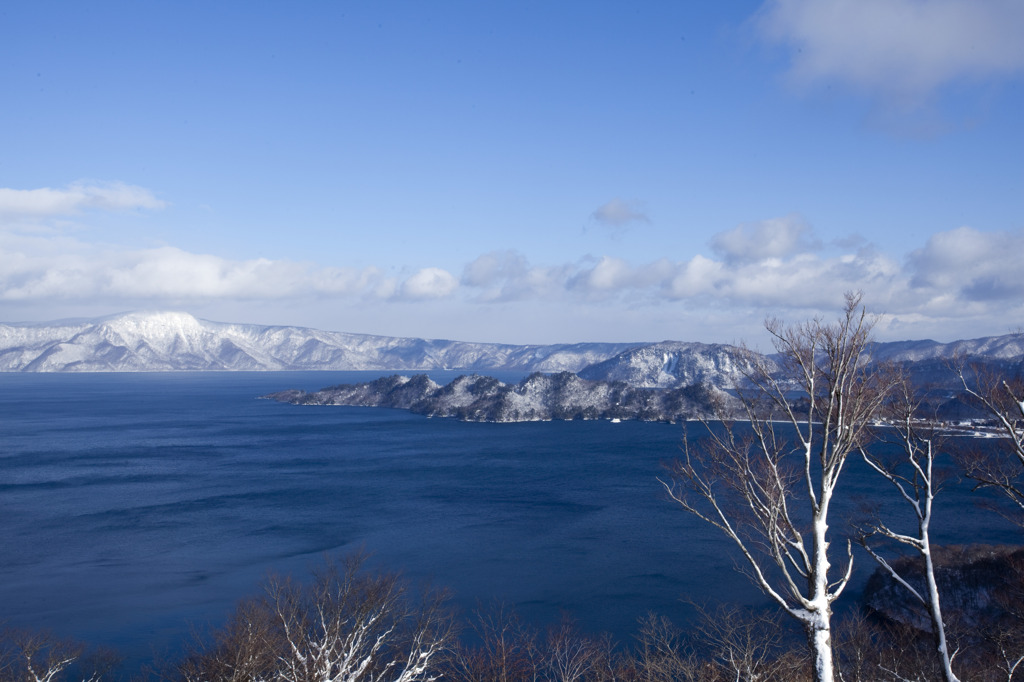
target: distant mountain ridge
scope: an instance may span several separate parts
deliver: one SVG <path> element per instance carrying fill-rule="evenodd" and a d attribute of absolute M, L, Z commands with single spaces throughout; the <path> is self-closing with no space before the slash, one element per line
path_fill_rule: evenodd
<path fill-rule="evenodd" d="M 917 362 L 926 360 L 945 359 L 956 357 L 1006 360 L 1024 357 L 1024 333 L 1013 333 L 1004 335 L 942 343 L 930 340 L 890 342 L 875 342 L 871 348 L 872 357 L 876 360 L 900 362 Z"/>
<path fill-rule="evenodd" d="M 470 370 L 575 371 L 640 344 L 612 343 L 588 343 L 527 346 L 379 336 L 327 331 L 299 327 L 234 324 L 200 320 L 187 313 L 132 313 L 97 319 L 35 324 L 0 324 L 0 371 L 39 372 L 221 371 L 310 370 L 407 370 L 465 369 Z"/>
<path fill-rule="evenodd" d="M 32 324 L 0 324 L 0 372 L 72 372 L 313 370 L 426 371 L 448 369 L 482 372 L 503 370 L 552 373 L 570 371 L 590 381 L 622 382 L 639 388 L 678 388 L 702 383 L 731 389 L 751 366 L 748 354 L 736 346 L 675 341 L 652 343 L 586 343 L 531 346 L 378 336 L 295 327 L 223 323 L 201 320 L 183 312 L 126 313 L 105 318 Z M 949 377 L 948 362 L 953 356 L 997 365 L 1004 373 L 1014 374 L 1024 370 L 1024 334 L 942 343 L 927 340 L 875 343 L 871 350 L 876 359 L 906 364 L 922 383 Z"/>

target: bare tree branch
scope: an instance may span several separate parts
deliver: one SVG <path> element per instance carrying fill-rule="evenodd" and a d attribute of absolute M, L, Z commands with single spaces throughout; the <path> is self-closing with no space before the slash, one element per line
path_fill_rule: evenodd
<path fill-rule="evenodd" d="M 969 399 L 976 407 L 989 414 L 994 421 L 1002 437 L 986 444 L 985 452 L 962 453 L 961 462 L 967 477 L 976 481 L 979 487 L 991 488 L 1000 492 L 1016 507 L 1014 515 L 1000 511 L 1007 519 L 1024 526 L 1024 426 L 1024 378 L 1018 376 L 1012 379 L 1001 376 L 981 366 L 968 366 L 964 358 L 959 358 L 951 365 Z"/>

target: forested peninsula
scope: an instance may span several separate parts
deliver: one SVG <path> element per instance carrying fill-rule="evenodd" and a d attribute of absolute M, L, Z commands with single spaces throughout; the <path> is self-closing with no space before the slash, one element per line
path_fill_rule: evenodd
<path fill-rule="evenodd" d="M 462 375 L 445 385 L 438 384 L 425 375 L 406 376 L 394 375 L 363 383 L 338 385 L 311 392 L 288 390 L 272 393 L 263 398 L 301 405 L 332 405 L 397 408 L 432 417 L 447 417 L 476 422 L 512 422 L 587 419 L 661 421 L 668 422 L 713 417 L 715 406 L 730 398 L 724 391 L 702 382 L 679 388 L 640 388 L 621 381 L 587 380 L 570 371 L 548 375 L 537 372 L 514 384 L 505 383 L 492 377 L 477 375 Z"/>

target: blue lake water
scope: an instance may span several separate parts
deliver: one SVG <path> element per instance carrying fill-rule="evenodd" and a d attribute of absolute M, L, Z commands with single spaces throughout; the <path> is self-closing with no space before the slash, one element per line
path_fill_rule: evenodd
<path fill-rule="evenodd" d="M 365 373 L 175 373 L 171 374 L 0 374 L 0 620 L 119 647 L 134 660 L 175 649 L 194 624 L 218 623 L 239 598 L 255 593 L 267 572 L 303 573 L 326 553 L 370 551 L 372 565 L 453 590 L 457 604 L 468 610 L 482 599 L 511 602 L 534 624 L 550 623 L 568 611 L 589 631 L 609 631 L 626 640 L 639 616 L 651 609 L 684 621 L 690 610 L 680 599 L 721 599 L 756 605 L 766 602 L 735 569 L 723 537 L 669 503 L 658 481 L 660 463 L 678 455 L 683 426 L 651 423 L 568 422 L 477 424 L 420 417 L 398 410 L 284 405 L 255 397 L 284 387 L 310 389 L 369 378 Z M 1017 542 L 1019 532 L 990 512 L 977 509 L 964 486 L 944 492 L 936 523 L 936 542 Z M 887 491 L 852 461 L 844 489 L 846 508 Z M 865 580 L 871 565 L 860 555 L 858 585 Z M 843 600 L 855 602 L 856 587 Z"/>

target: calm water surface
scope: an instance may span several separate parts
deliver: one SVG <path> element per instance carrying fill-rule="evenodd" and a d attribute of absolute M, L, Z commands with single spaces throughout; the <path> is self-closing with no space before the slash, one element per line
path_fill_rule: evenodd
<path fill-rule="evenodd" d="M 218 623 L 239 598 L 254 593 L 267 572 L 302 573 L 324 555 L 368 550 L 373 565 L 454 590 L 458 604 L 469 610 L 480 600 L 508 600 L 534 623 L 549 623 L 567 610 L 589 631 L 607 630 L 627 639 L 638 616 L 653 609 L 683 621 L 689 611 L 680 598 L 723 598 L 758 605 L 764 601 L 735 570 L 722 538 L 668 502 L 657 480 L 660 462 L 677 456 L 684 428 L 665 424 L 590 422 L 475 424 L 420 417 L 396 410 L 283 405 L 255 397 L 284 387 L 310 389 L 368 378 L 362 373 L 178 373 L 172 374 L 0 375 L 0 619 L 117 646 L 136 659 L 176 647 L 194 623 Z M 991 513 L 977 510 L 964 491 L 947 491 L 939 521 L 940 541 L 1016 542 L 1016 534 Z M 875 497 L 879 487 L 854 465 L 846 488 L 852 496 Z"/>

